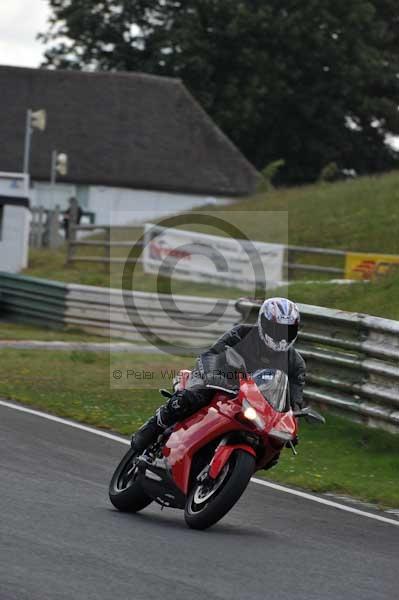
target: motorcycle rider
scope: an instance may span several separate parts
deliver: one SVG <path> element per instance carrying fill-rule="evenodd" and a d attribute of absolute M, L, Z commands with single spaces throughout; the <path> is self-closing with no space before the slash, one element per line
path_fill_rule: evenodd
<path fill-rule="evenodd" d="M 210 349 L 199 356 L 196 363 L 196 367 L 192 372 L 185 389 L 174 393 L 167 403 L 159 408 L 156 412 L 135 434 L 132 439 L 132 447 L 142 453 L 165 429 L 186 418 L 211 402 L 217 388 L 233 389 L 235 383 L 229 376 L 232 368 L 226 363 L 225 346 L 233 347 L 244 359 L 248 373 L 267 367 L 283 370 L 287 374 L 290 384 L 290 397 L 291 405 L 294 410 L 303 407 L 303 389 L 305 382 L 306 365 L 304 359 L 293 346 L 297 338 L 300 315 L 297 305 L 288 299 L 276 297 L 265 300 L 260 308 L 256 325 L 237 325 L 220 337 Z M 213 385 L 212 389 L 206 385 Z"/>

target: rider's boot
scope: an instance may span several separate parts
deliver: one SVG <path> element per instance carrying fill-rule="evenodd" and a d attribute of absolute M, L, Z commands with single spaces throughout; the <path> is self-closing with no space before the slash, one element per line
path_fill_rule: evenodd
<path fill-rule="evenodd" d="M 195 412 L 196 407 L 192 405 L 192 395 L 186 391 L 178 391 L 171 397 L 165 405 L 161 406 L 151 418 L 133 435 L 131 444 L 138 452 L 142 452 L 158 439 L 160 434 L 168 428 L 172 426 L 180 420 Z"/>
<path fill-rule="evenodd" d="M 138 452 L 142 452 L 149 446 L 153 443 L 162 432 L 164 428 L 158 424 L 156 415 L 148 420 L 133 436 L 131 442 L 131 446 Z"/>
<path fill-rule="evenodd" d="M 176 415 L 172 414 L 167 404 L 157 409 L 155 415 L 148 420 L 133 436 L 131 442 L 132 448 L 136 449 L 138 452 L 142 452 L 157 440 L 158 437 L 168 428 L 175 424 L 177 421 Z"/>

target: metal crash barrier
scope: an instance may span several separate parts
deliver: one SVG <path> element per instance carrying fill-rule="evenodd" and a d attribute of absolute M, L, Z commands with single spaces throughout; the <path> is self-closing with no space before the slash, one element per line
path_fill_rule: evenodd
<path fill-rule="evenodd" d="M 126 301 L 121 290 L 59 282 L 14 274 L 0 273 L 0 315 L 13 320 L 33 323 L 45 327 L 70 327 L 94 334 L 137 341 L 148 340 L 152 337 L 167 341 L 182 341 L 186 347 L 210 344 L 225 331 L 239 321 L 240 316 L 235 307 L 235 302 L 230 300 L 220 301 L 215 298 L 160 294 L 135 291 L 129 293 Z"/>
<path fill-rule="evenodd" d="M 372 426 L 383 428 L 398 433 L 399 429 L 399 322 L 358 313 L 353 313 L 304 304 L 299 304 L 302 320 L 297 346 L 307 363 L 308 372 L 305 393 L 306 399 L 332 409 Z M 261 302 L 249 299 L 241 299 L 235 304 L 244 322 L 250 323 L 254 321 Z"/>

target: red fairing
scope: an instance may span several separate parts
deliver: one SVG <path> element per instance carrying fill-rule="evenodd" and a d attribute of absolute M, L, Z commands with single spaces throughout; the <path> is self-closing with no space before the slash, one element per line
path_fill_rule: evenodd
<path fill-rule="evenodd" d="M 176 426 L 163 449 L 163 453 L 167 460 L 174 482 L 186 496 L 190 486 L 190 477 L 193 458 L 199 450 L 212 442 L 220 442 L 225 436 L 234 432 L 244 432 L 255 434 L 261 441 L 261 450 L 256 451 L 249 443 L 240 442 L 222 445 L 216 450 L 211 465 L 211 477 L 216 477 L 235 449 L 243 449 L 256 457 L 256 469 L 263 468 L 279 455 L 284 446 L 284 442 L 268 434 L 273 429 L 287 433 L 293 437 L 297 435 L 298 423 L 291 410 L 287 412 L 277 412 L 265 399 L 252 379 L 241 379 L 238 396 L 233 397 L 220 391 L 216 393 L 214 398 L 210 405 L 202 409 Z M 257 421 L 247 419 L 243 413 L 243 405 L 247 401 L 258 415 Z M 180 389 L 185 388 L 190 372 L 185 370 L 180 372 Z"/>
<path fill-rule="evenodd" d="M 267 402 L 265 400 L 255 384 L 249 377 L 247 380 L 242 380 L 240 385 L 239 400 L 246 398 L 257 412 L 264 418 L 266 426 L 265 429 L 264 434 L 268 434 L 271 429 L 275 429 L 289 433 L 293 436 L 296 436 L 298 432 L 298 422 L 291 411 L 283 413 L 277 411 Z"/>
<path fill-rule="evenodd" d="M 210 406 L 203 409 L 177 426 L 164 447 L 163 453 L 167 458 L 172 471 L 173 478 L 178 487 L 187 495 L 188 490 L 192 459 L 200 448 L 229 432 L 243 429 L 242 424 L 232 419 L 235 413 L 233 403 L 228 397 L 218 393 Z"/>
<path fill-rule="evenodd" d="M 209 476 L 213 479 L 217 478 L 224 466 L 228 461 L 232 453 L 237 449 L 241 449 L 247 452 L 252 455 L 256 458 L 256 452 L 252 447 L 247 444 L 237 444 L 233 445 L 223 445 L 218 447 L 213 458 L 211 463 L 209 472 Z"/>

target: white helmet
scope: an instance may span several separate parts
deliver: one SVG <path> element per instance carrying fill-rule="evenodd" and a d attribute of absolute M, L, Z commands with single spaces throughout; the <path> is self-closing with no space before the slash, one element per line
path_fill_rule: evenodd
<path fill-rule="evenodd" d="M 285 352 L 294 344 L 298 334 L 298 328 L 300 320 L 300 314 L 297 305 L 291 301 L 285 298 L 271 298 L 264 301 L 259 311 L 258 322 L 258 327 L 259 335 L 263 342 L 271 349 L 278 352 Z"/>

